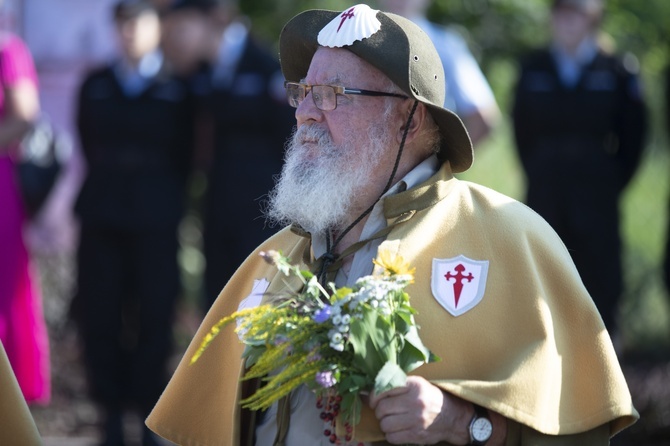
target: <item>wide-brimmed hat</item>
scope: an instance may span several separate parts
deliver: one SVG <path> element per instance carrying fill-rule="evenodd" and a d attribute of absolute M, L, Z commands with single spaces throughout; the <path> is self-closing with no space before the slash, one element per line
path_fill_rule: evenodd
<path fill-rule="evenodd" d="M 308 10 L 292 18 L 284 27 L 280 36 L 280 61 L 283 74 L 288 81 L 299 81 L 305 77 L 314 54 L 319 46 L 336 46 L 349 50 L 378 69 L 388 77 L 409 96 L 425 104 L 439 127 L 443 139 L 438 155 L 443 160 L 450 160 L 453 172 L 463 172 L 471 166 L 473 161 L 473 147 L 464 124 L 455 113 L 443 107 L 445 96 L 445 76 L 440 58 L 431 40 L 416 24 L 398 15 L 372 10 L 366 5 L 357 5 L 344 11 Z M 358 23 L 353 19 L 358 13 L 369 16 Z M 347 31 L 347 25 L 355 28 Z M 334 21 L 339 15 L 340 21 Z M 361 35 L 368 36 L 359 39 Z"/>

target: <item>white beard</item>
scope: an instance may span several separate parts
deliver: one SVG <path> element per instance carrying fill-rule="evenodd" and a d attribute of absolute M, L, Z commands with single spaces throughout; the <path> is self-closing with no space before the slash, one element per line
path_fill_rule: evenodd
<path fill-rule="evenodd" d="M 353 208 L 357 194 L 370 185 L 372 171 L 378 167 L 378 162 L 390 146 L 392 139 L 388 134 L 388 127 L 384 121 L 369 130 L 368 138 L 364 138 L 368 146 L 357 144 L 351 139 L 347 139 L 340 147 L 335 146 L 327 130 L 315 124 L 301 126 L 294 134 L 288 145 L 283 170 L 275 187 L 270 193 L 266 215 L 273 222 L 281 224 L 296 224 L 313 234 L 324 233 L 327 229 L 341 230 L 359 215 L 350 215 L 358 210 Z"/>

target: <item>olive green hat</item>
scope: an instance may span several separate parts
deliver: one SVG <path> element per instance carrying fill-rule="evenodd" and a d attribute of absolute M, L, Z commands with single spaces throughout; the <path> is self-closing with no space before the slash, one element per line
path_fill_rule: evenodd
<path fill-rule="evenodd" d="M 398 15 L 379 11 L 371 11 L 376 14 L 378 30 L 374 31 L 367 37 L 345 45 L 336 45 L 352 52 L 378 69 L 387 76 L 409 96 L 425 104 L 439 127 L 443 139 L 438 155 L 441 160 L 450 160 L 453 172 L 463 172 L 471 166 L 473 161 L 473 148 L 465 126 L 455 113 L 443 107 L 445 96 L 445 76 L 439 56 L 429 37 L 414 23 Z M 319 46 L 318 34 L 339 15 L 342 22 L 334 22 L 337 29 L 356 13 L 357 8 L 370 10 L 366 5 L 357 5 L 342 12 L 323 10 L 309 10 L 299 14 L 290 20 L 281 31 L 279 48 L 281 67 L 284 77 L 290 81 L 299 81 L 305 77 L 314 54 Z"/>

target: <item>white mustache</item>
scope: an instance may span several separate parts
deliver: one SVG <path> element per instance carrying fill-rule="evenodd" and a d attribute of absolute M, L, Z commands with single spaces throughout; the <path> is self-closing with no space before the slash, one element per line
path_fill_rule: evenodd
<path fill-rule="evenodd" d="M 294 135 L 294 143 L 299 144 L 314 143 L 320 145 L 333 143 L 327 129 L 314 125 L 301 125 L 296 131 Z"/>

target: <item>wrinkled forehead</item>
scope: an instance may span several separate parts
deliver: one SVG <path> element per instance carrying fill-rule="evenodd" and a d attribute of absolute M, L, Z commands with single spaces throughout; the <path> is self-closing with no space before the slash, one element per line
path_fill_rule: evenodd
<path fill-rule="evenodd" d="M 378 69 L 349 50 L 340 48 L 335 48 L 319 47 L 316 51 L 310 63 L 308 71 L 306 76 L 303 80 L 307 83 L 314 84 L 323 84 L 342 85 L 347 87 L 358 88 L 380 86 L 390 83 L 389 78 Z"/>

